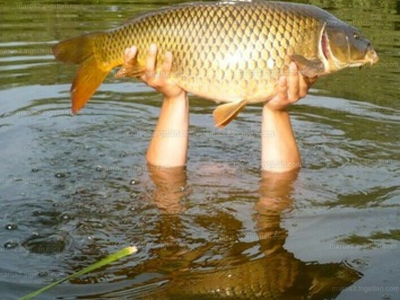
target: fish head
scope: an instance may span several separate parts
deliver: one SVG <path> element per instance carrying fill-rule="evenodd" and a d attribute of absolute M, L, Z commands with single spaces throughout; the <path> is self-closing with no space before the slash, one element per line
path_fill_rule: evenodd
<path fill-rule="evenodd" d="M 327 24 L 324 31 L 321 42 L 325 58 L 326 58 L 329 63 L 330 69 L 332 71 L 339 70 L 348 67 L 359 67 L 368 63 L 372 65 L 378 62 L 379 58 L 370 41 L 366 38 L 354 27 L 342 22 L 338 23 L 334 22 L 331 24 Z"/>

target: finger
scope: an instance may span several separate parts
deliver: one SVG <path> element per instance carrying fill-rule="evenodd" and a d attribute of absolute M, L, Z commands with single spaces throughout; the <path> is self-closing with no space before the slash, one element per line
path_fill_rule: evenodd
<path fill-rule="evenodd" d="M 298 100 L 299 96 L 299 78 L 297 66 L 293 61 L 289 66 L 288 86 L 288 92 L 289 100 L 290 102 L 294 102 Z"/>
<path fill-rule="evenodd" d="M 162 66 L 162 72 L 161 76 L 163 76 L 168 77 L 171 71 L 172 67 L 173 56 L 171 52 L 166 52 L 163 65 Z"/>
<path fill-rule="evenodd" d="M 307 81 L 306 79 L 309 88 L 317 81 L 319 77 L 317 76 L 316 76 L 312 78 L 307 78 Z"/>
<path fill-rule="evenodd" d="M 286 77 L 285 76 L 281 76 L 278 81 L 277 95 L 281 101 L 287 101 L 288 97 L 288 82 Z"/>
<path fill-rule="evenodd" d="M 146 65 L 145 69 L 146 71 L 146 75 L 145 75 L 147 80 L 151 80 L 155 75 L 155 70 L 157 51 L 157 47 L 155 44 L 151 44 L 149 48 L 147 57 L 146 61 Z"/>
<path fill-rule="evenodd" d="M 127 48 L 125 49 L 124 54 L 124 61 L 123 65 L 119 70 L 114 76 L 116 78 L 131 77 L 130 71 L 132 70 L 132 66 L 134 66 L 136 62 L 137 47 L 135 46 L 131 46 L 133 47 Z"/>
<path fill-rule="evenodd" d="M 299 86 L 300 84 L 299 92 L 299 96 L 300 98 L 304 98 L 307 94 L 309 87 L 309 85 L 308 78 L 307 78 L 300 74 L 299 79 Z"/>
<path fill-rule="evenodd" d="M 125 49 L 124 56 L 124 64 L 130 64 L 132 65 L 136 57 L 137 51 L 137 47 L 135 46 L 131 46 L 133 47 L 127 48 Z"/>

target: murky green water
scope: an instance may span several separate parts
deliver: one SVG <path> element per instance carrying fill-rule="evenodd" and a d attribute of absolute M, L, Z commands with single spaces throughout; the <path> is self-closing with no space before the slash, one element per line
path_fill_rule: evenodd
<path fill-rule="evenodd" d="M 360 70 L 349 70 L 321 79 L 310 92 L 309 96 L 291 109 L 292 121 L 302 155 L 304 166 L 296 178 L 262 178 L 259 169 L 261 108 L 252 105 L 222 132 L 214 128 L 211 113 L 216 104 L 192 97 L 189 159 L 187 171 L 168 174 L 147 168 L 144 156 L 159 112 L 162 97 L 137 81 L 121 81 L 109 76 L 84 110 L 77 116 L 70 116 L 69 90 L 75 68 L 55 62 L 49 47 L 62 39 L 88 31 L 115 27 L 136 13 L 157 8 L 176 1 L 112 1 L 58 2 L 41 0 L 32 2 L 0 2 L 0 247 L 0 299 L 14 299 L 74 272 L 125 246 L 136 245 L 140 250 L 136 255 L 57 287 L 43 295 L 40 299 L 199 299 L 230 295 L 234 298 L 294 299 L 400 299 L 399 285 L 400 267 L 399 252 L 400 230 L 400 1 L 337 1 L 311 0 L 307 3 L 318 5 L 357 27 L 372 40 L 381 60 L 377 66 Z"/>

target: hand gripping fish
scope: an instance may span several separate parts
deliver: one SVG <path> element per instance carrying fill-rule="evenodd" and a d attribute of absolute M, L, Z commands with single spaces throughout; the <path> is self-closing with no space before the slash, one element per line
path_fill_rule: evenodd
<path fill-rule="evenodd" d="M 62 62 L 80 64 L 71 88 L 72 106 L 73 113 L 77 113 L 86 103 L 112 69 L 123 64 L 124 52 L 126 48 L 134 45 L 138 46 L 138 55 L 134 67 L 129 70 L 119 70 L 118 77 L 139 77 L 144 74 L 147 50 L 152 42 L 158 46 L 157 65 L 161 67 L 166 51 L 172 52 L 174 59 L 170 76 L 170 80 L 185 90 L 195 95 L 221 103 L 213 113 L 216 127 L 225 127 L 247 104 L 265 102 L 276 96 L 278 78 L 289 71 L 289 62 L 294 61 L 303 75 L 309 78 L 314 78 L 349 67 L 358 67 L 368 63 L 372 65 L 378 61 L 378 57 L 369 40 L 362 36 L 358 30 L 338 19 L 329 13 L 315 6 L 292 3 L 258 1 L 254 2 L 225 2 L 180 4 L 140 15 L 126 22 L 123 26 L 107 31 L 89 33 L 62 41 L 52 48 L 55 57 Z"/>

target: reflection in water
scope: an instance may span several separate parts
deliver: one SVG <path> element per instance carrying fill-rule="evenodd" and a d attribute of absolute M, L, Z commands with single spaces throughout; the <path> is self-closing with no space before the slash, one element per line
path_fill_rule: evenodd
<path fill-rule="evenodd" d="M 130 272 L 134 277 L 142 272 L 161 271 L 165 276 L 131 291 L 137 298 L 172 299 L 202 299 L 226 297 L 236 299 L 333 299 L 345 288 L 361 278 L 361 274 L 343 263 L 306 263 L 298 259 L 283 247 L 288 231 L 281 227 L 281 215 L 293 205 L 292 193 L 293 184 L 297 177 L 297 172 L 282 174 L 263 173 L 259 191 L 260 199 L 255 205 L 254 217 L 259 241 L 250 243 L 238 242 L 223 251 L 215 253 L 215 248 L 224 248 L 215 241 L 211 241 L 193 250 L 183 249 L 176 242 L 180 234 L 179 218 L 174 214 L 183 207 L 179 204 L 182 194 L 178 189 L 185 185 L 186 174 L 184 169 L 162 170 L 150 167 L 151 177 L 156 183 L 155 197 L 157 204 L 165 213 L 160 229 L 159 244 L 170 244 L 166 249 L 158 249 L 156 258 L 148 261 Z M 201 257 L 211 251 L 222 258 L 199 262 Z M 162 283 L 162 287 L 152 292 L 156 282 Z M 253 248 L 257 248 L 257 255 L 248 255 Z M 173 225 L 174 231 L 167 230 Z"/>
<path fill-rule="evenodd" d="M 138 245 L 140 253 L 56 288 L 43 295 L 42 299 L 69 298 L 108 298 L 135 299 L 162 289 L 162 295 L 169 296 L 202 294 L 191 290 L 190 282 L 197 283 L 209 293 L 217 288 L 238 287 L 235 292 L 256 290 L 257 284 L 263 284 L 263 291 L 275 290 L 278 295 L 306 294 L 309 287 L 316 298 L 328 293 L 331 286 L 345 286 L 360 277 L 344 264 L 328 263 L 344 261 L 364 274 L 353 287 L 397 287 L 400 267 L 396 267 L 400 237 L 400 92 L 399 78 L 400 70 L 400 0 L 377 1 L 373 0 L 292 0 L 319 6 L 360 29 L 375 44 L 381 60 L 374 68 L 348 70 L 320 79 L 307 97 L 291 108 L 291 115 L 304 166 L 291 192 L 291 179 L 266 178 L 258 185 L 260 148 L 259 142 L 260 106 L 249 106 L 226 130 L 218 131 L 212 127 L 213 103 L 192 96 L 188 184 L 185 172 L 163 177 L 150 169 L 150 175 L 158 186 L 154 192 L 140 174 L 146 167 L 144 156 L 159 113 L 161 97 L 141 83 L 116 80 L 110 75 L 82 114 L 71 117 L 69 90 L 75 67 L 66 68 L 54 60 L 50 46 L 65 38 L 87 32 L 116 27 L 135 14 L 186 0 L 152 1 L 89 0 L 82 2 L 71 0 L 37 0 L 26 5 L 21 1 L 2 1 L 0 11 L 0 208 L 2 212 L 0 226 L 0 283 L 1 299 L 14 299 L 83 268 L 110 253 L 131 244 Z M 399 298 L 398 292 L 358 293 L 352 291 L 340 293 L 340 300 Z M 214 163 L 213 170 L 199 169 L 199 165 Z M 228 169 L 220 166 L 227 163 L 232 167 Z"/>
<path fill-rule="evenodd" d="M 148 169 L 150 176 L 152 180 L 156 186 L 153 197 L 153 200 L 159 208 L 171 214 L 180 212 L 184 209 L 181 203 L 181 199 L 185 194 L 186 178 L 186 169 L 182 167 L 172 168 L 166 168 L 148 165 Z"/>

